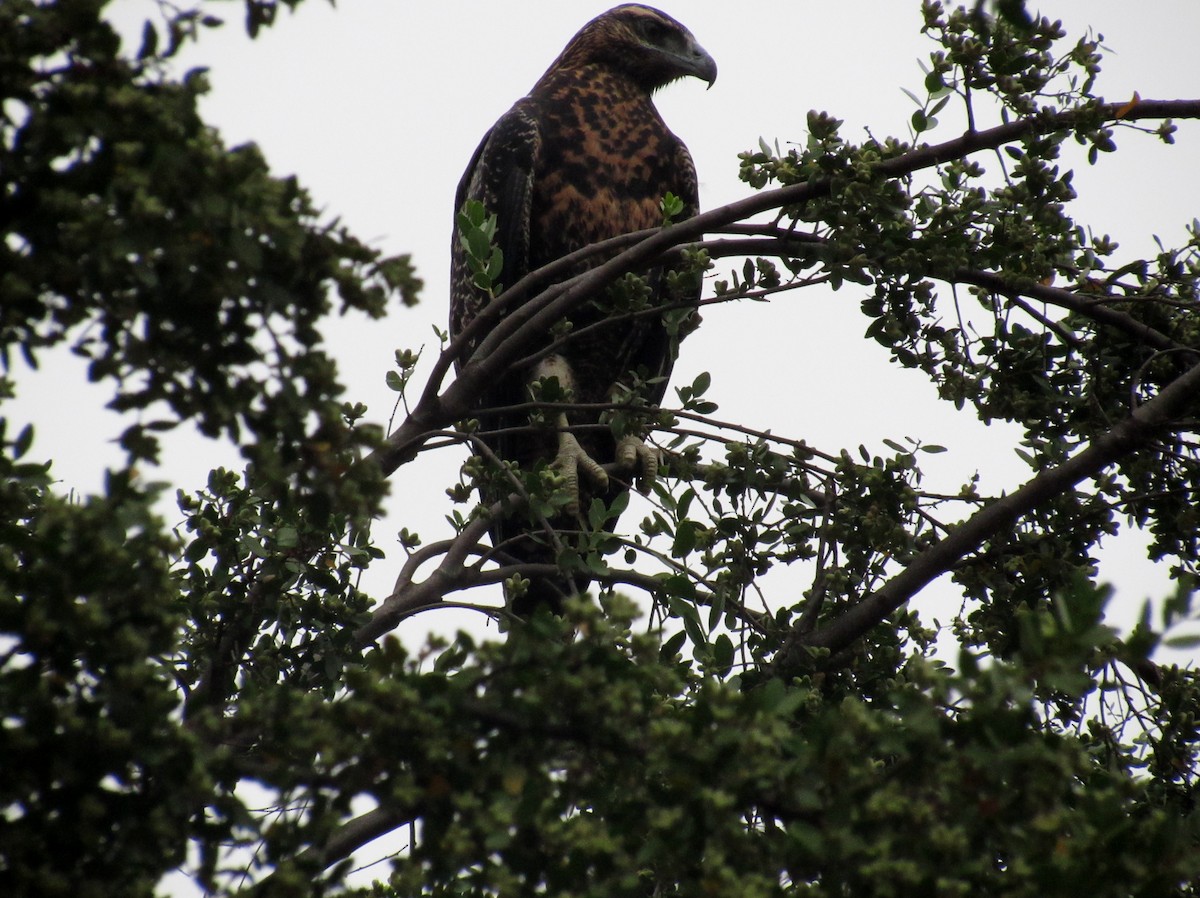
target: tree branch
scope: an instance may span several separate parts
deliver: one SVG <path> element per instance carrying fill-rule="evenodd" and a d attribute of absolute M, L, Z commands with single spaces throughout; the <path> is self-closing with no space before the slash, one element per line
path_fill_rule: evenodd
<path fill-rule="evenodd" d="M 607 261 L 522 303 L 502 317 L 500 309 L 490 313 L 471 336 L 491 327 L 457 377 L 440 393 L 442 381 L 465 344 L 459 340 L 444 352 L 412 413 L 368 459 L 387 475 L 412 458 L 430 433 L 468 415 L 480 390 L 506 371 L 526 350 L 530 340 L 549 331 L 551 325 L 626 272 L 648 266 L 674 247 L 693 242 L 708 232 L 721 230 L 761 213 L 827 196 L 832 184 L 822 179 L 762 192 L 652 232 L 637 241 Z M 1046 133 L 1071 127 L 1085 115 L 1095 112 L 1104 121 L 1200 117 L 1200 100 L 1141 100 L 1129 109 L 1127 104 L 1101 104 L 1095 111 L 1086 109 L 1042 114 L 982 131 L 973 131 L 941 144 L 921 147 L 877 164 L 874 170 L 884 178 L 899 177 L 977 152 L 996 148 L 1034 133 Z M 512 287 L 513 291 L 529 289 L 527 282 L 542 283 L 548 274 L 539 270 Z"/>
<path fill-rule="evenodd" d="M 988 540 L 1049 499 L 1098 474 L 1114 462 L 1149 443 L 1200 395 L 1200 364 L 1196 365 L 1081 451 L 1054 468 L 1042 472 L 1013 493 L 996 500 L 950 531 L 944 539 L 919 554 L 907 567 L 873 593 L 829 623 L 807 635 L 795 631 L 775 662 L 775 667 L 786 669 L 799 660 L 797 653 L 807 648 L 824 648 L 836 653 L 846 648 L 915 596 L 918 592 Z"/>
<path fill-rule="evenodd" d="M 963 269 L 959 269 L 949 277 L 952 281 L 977 286 L 1005 295 L 1019 295 L 1039 300 L 1075 312 L 1124 332 L 1132 338 L 1160 350 L 1182 350 L 1194 355 L 1200 354 L 1200 350 L 1177 342 L 1167 335 L 1121 311 L 1110 308 L 1104 302 L 1122 299 L 1118 297 L 1085 297 L 1066 289 L 1030 282 L 1015 282 L 998 273 Z"/>
<path fill-rule="evenodd" d="M 321 871 L 352 853 L 368 843 L 416 819 L 419 812 L 411 808 L 378 807 L 340 825 L 322 845 L 313 845 L 302 851 L 287 863 L 288 867 L 304 870 Z M 269 896 L 278 882 L 273 872 L 252 888 L 250 894 L 258 896 Z"/>

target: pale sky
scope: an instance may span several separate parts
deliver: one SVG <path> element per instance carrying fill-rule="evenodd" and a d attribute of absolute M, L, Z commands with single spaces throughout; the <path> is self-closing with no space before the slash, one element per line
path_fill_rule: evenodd
<path fill-rule="evenodd" d="M 386 421 L 395 398 L 383 382 L 396 348 L 437 347 L 430 326 L 445 324 L 448 257 L 454 190 L 463 168 L 487 127 L 530 87 L 575 31 L 611 1 L 398 3 L 385 0 L 340 0 L 337 9 L 309 0 L 252 42 L 243 33 L 240 2 L 227 4 L 228 24 L 182 55 L 181 66 L 208 65 L 213 91 L 201 108 L 229 145 L 255 140 L 278 175 L 296 174 L 328 212 L 389 253 L 410 252 L 426 285 L 421 305 L 373 323 L 360 316 L 334 321 L 326 332 L 352 400 L 367 403 L 372 421 Z M 719 78 L 711 91 L 694 78 L 665 88 L 657 102 L 668 124 L 689 146 L 699 171 L 702 205 L 710 209 L 751 192 L 737 178 L 738 152 L 756 147 L 759 140 L 804 141 L 806 111 L 819 108 L 845 120 L 845 138 L 906 136 L 913 105 L 900 88 L 921 92 L 920 61 L 935 47 L 921 35 L 917 0 L 729 2 L 676 0 L 659 5 L 687 25 L 719 64 Z M 704 326 L 684 346 L 673 384 L 689 383 L 698 371 L 711 370 L 720 417 L 807 441 L 828 452 L 862 445 L 883 452 L 882 438 L 917 437 L 952 449 L 930 461 L 926 486 L 954 489 L 978 468 L 984 491 L 1014 486 L 1030 474 L 1013 453 L 1014 431 L 982 425 L 937 399 L 923 376 L 888 365 L 886 350 L 861 336 L 867 324 L 857 306 L 868 290 L 850 285 L 836 293 L 814 288 L 784 295 L 769 304 L 730 304 L 706 309 Z M 1152 233 L 1169 245 L 1183 243 L 1183 226 L 1200 213 L 1200 127 L 1182 122 L 1174 148 L 1132 133 L 1117 133 L 1120 150 L 1090 169 L 1082 155 L 1061 161 L 1075 170 L 1079 221 L 1115 236 L 1130 253 L 1152 253 Z M 1194 63 L 1200 4 L 1192 0 L 1131 4 L 1124 0 L 1074 0 L 1044 4 L 1043 13 L 1063 19 L 1072 38 L 1092 27 L 1110 49 L 1097 90 L 1110 99 L 1200 97 L 1200 67 Z M 7 408 L 14 422 L 31 416 L 39 425 L 35 454 L 53 457 L 64 487 L 96 490 L 104 465 L 117 465 L 119 423 L 101 411 L 108 389 L 88 386 L 77 361 L 60 352 L 45 357 L 42 372 L 22 379 L 23 396 Z M 401 561 L 389 535 L 405 525 L 430 540 L 447 536 L 445 488 L 453 482 L 460 456 L 441 452 L 401 470 L 393 479 L 392 514 L 380 526 L 378 540 L 390 557 L 371 570 L 366 586 L 376 596 L 386 595 Z M 170 437 L 163 470 L 146 475 L 194 489 L 215 463 L 241 467 L 234 453 L 186 431 Z M 1131 614 L 1145 596 L 1163 592 L 1164 574 L 1139 561 L 1137 551 L 1115 552 L 1106 576 L 1121 584 L 1121 607 Z M 110 9 L 133 35 L 155 5 L 147 0 L 115 0 Z M 771 581 L 792 594 L 805 585 L 786 572 Z M 946 124 L 924 137 L 934 143 L 957 136 Z M 459 614 L 440 612 L 439 627 L 462 624 Z"/>
<path fill-rule="evenodd" d="M 455 185 L 475 146 L 491 123 L 529 89 L 577 28 L 613 3 L 606 1 L 511 2 L 339 0 L 337 9 L 309 0 L 252 43 L 243 33 L 240 2 L 228 4 L 228 25 L 182 55 L 181 66 L 208 65 L 213 89 L 202 110 L 229 145 L 255 140 L 279 175 L 296 174 L 328 212 L 389 253 L 410 252 L 426 284 L 422 304 L 373 323 L 359 316 L 332 322 L 326 333 L 352 400 L 368 403 L 371 420 L 386 421 L 395 398 L 383 382 L 396 348 L 436 347 L 431 326 L 445 326 L 448 255 Z M 660 6 L 687 25 L 719 64 L 719 79 L 710 91 L 693 79 L 666 88 L 657 99 L 668 125 L 689 145 L 699 171 L 702 205 L 709 209 L 748 194 L 737 178 L 737 152 L 756 147 L 759 139 L 803 142 L 806 111 L 823 109 L 846 121 L 843 135 L 905 136 L 913 106 L 900 87 L 921 91 L 920 68 L 934 46 L 921 35 L 917 0 L 663 1 Z M 953 489 L 977 469 L 985 491 L 1012 487 L 1031 475 L 1013 453 L 1013 429 L 986 426 L 936 400 L 933 388 L 919 375 L 887 365 L 885 350 L 862 336 L 867 323 L 857 308 L 867 289 L 851 285 L 837 293 L 816 289 L 787 294 L 769 304 L 743 303 L 708 308 L 703 327 L 685 344 L 673 383 L 689 383 L 700 370 L 711 370 L 720 417 L 807 441 L 828 452 L 862 445 L 882 453 L 882 438 L 919 437 L 952 450 L 929 460 L 927 486 Z M 1182 122 L 1174 148 L 1130 133 L 1117 134 L 1120 151 L 1090 169 L 1081 155 L 1061 162 L 1076 169 L 1077 219 L 1117 238 L 1129 254 L 1149 254 L 1156 233 L 1169 245 L 1183 243 L 1183 225 L 1200 214 L 1200 126 Z M 1198 0 L 1073 0 L 1043 4 L 1044 13 L 1064 20 L 1071 35 L 1100 31 L 1111 49 L 1097 89 L 1109 99 L 1200 97 L 1200 67 L 1194 62 L 1200 15 Z M 110 392 L 87 384 L 79 361 L 63 352 L 45 355 L 40 373 L 20 377 L 23 394 L 4 408 L 15 426 L 30 418 L 39 426 L 33 456 L 53 457 L 63 489 L 96 490 L 105 467 L 121 464 L 114 440 L 122 425 L 101 408 Z M 445 488 L 453 483 L 461 456 L 438 452 L 399 471 L 377 540 L 390 556 L 370 570 L 365 585 L 377 597 L 386 595 L 402 561 L 389 535 L 405 525 L 429 541 L 447 536 Z M 1165 571 L 1143 560 L 1134 535 L 1105 550 L 1104 576 L 1119 585 L 1113 616 L 1130 622 L 1145 597 L 1166 592 Z M 197 489 L 216 463 L 241 468 L 232 450 L 184 431 L 168 438 L 165 465 L 145 475 Z M 952 588 L 943 582 L 918 598 L 918 607 L 945 622 L 956 608 Z M 110 8 L 133 36 L 155 6 L 150 0 L 116 0 Z M 479 627 L 478 616 L 440 611 L 422 616 L 419 628 Z M 769 581 L 778 601 L 805 588 L 804 571 L 781 571 Z M 956 136 L 948 125 L 925 136 L 932 143 Z M 631 511 L 623 523 L 632 529 L 639 518 Z M 176 879 L 171 891 L 192 891 Z"/>

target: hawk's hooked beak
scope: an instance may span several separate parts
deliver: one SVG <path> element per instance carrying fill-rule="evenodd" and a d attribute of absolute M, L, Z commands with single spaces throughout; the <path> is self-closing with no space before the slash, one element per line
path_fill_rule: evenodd
<path fill-rule="evenodd" d="M 717 66 L 714 59 L 692 38 L 688 43 L 685 54 L 680 61 L 686 73 L 706 82 L 709 89 L 714 84 L 717 77 Z"/>

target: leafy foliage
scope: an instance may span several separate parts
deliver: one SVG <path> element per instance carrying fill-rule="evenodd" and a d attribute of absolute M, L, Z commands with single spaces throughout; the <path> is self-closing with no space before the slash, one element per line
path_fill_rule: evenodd
<path fill-rule="evenodd" d="M 447 345 L 416 395 L 417 350 L 399 348 L 389 380 L 406 414 L 386 439 L 343 394 L 320 331 L 333 310 L 382 315 L 389 301 L 414 302 L 419 286 L 407 257 L 386 258 L 317 212 L 297 180 L 274 178 L 254 146 L 227 148 L 195 112 L 204 73 L 174 77 L 168 64 L 181 45 L 218 23 L 199 8 L 166 11 L 129 54 L 93 0 L 11 0 L 0 6 L 1 360 L 5 368 L 69 345 L 133 421 L 121 438 L 128 460 L 95 497 L 57 494 L 45 460 L 29 458 L 33 430 L 0 420 L 0 875 L 5 894 L 148 895 L 177 868 L 213 893 L 317 894 L 342 887 L 355 850 L 391 832 L 392 874 L 373 894 L 738 895 L 1194 895 L 1200 878 L 1200 823 L 1195 806 L 1200 678 L 1152 657 L 1169 630 L 1195 619 L 1192 601 L 1200 557 L 1196 397 L 1200 395 L 1200 229 L 1149 259 L 1127 258 L 1070 214 L 1075 182 L 1063 159 L 1078 146 L 1095 165 L 1138 131 L 1172 142 L 1171 117 L 1200 118 L 1200 100 L 1105 102 L 1097 96 L 1099 46 L 1007 2 L 996 13 L 923 4 L 932 50 L 907 137 L 848 141 L 833 115 L 811 112 L 806 140 L 785 151 L 765 143 L 740 159 L 747 199 L 681 222 L 674 197 L 662 198 L 663 228 L 601 247 L 609 261 L 582 274 L 505 284 L 486 347 L 445 384 L 461 345 Z M 977 477 L 949 495 L 928 489 L 925 467 L 944 447 L 913 440 L 826 449 L 718 419 L 709 373 L 676 387 L 674 408 L 647 408 L 634 382 L 605 411 L 615 433 L 651 430 L 667 461 L 638 528 L 607 531 L 624 505 L 586 507 L 558 563 L 587 573 L 602 591 L 522 622 L 496 606 L 468 605 L 505 621 L 502 641 L 391 636 L 404 620 L 534 572 L 496 563 L 482 541 L 492 510 L 473 507 L 472 483 L 511 484 L 508 506 L 546 517 L 563 504 L 553 475 L 505 470 L 479 449 L 471 392 L 526 356 L 538 338 L 532 316 L 603 300 L 619 315 L 663 314 L 681 339 L 694 324 L 694 308 L 648 309 L 640 270 L 667 259 L 680 283 L 717 268 L 709 303 L 767 299 L 820 283 L 861 296 L 866 339 L 964 413 L 1020 426 L 1030 480 L 1004 497 L 981 494 Z M 429 542 L 404 529 L 405 560 L 392 593 L 378 602 L 358 589 L 360 572 L 383 557 L 370 535 L 390 474 L 420 451 L 463 442 L 475 450 L 450 494 L 451 537 Z M 1177 587 L 1125 637 L 1108 625 L 1095 548 L 1124 519 L 1145 527 Z M 245 471 L 213 470 L 203 490 L 175 493 L 183 521 L 173 530 L 160 517 L 164 487 L 144 479 L 161 451 L 156 434 L 185 424 L 242 448 Z M 466 208 L 458 223 L 478 283 L 498 293 L 504 267 L 486 210 Z M 945 572 L 963 597 L 949 633 L 938 633 L 907 603 Z M 547 384 L 531 405 L 531 427 L 571 400 Z M 247 0 L 247 28 L 269 26 L 278 4 Z M 967 132 L 939 144 L 926 143 L 956 117 Z M 954 666 L 936 659 L 935 645 L 956 638 Z"/>

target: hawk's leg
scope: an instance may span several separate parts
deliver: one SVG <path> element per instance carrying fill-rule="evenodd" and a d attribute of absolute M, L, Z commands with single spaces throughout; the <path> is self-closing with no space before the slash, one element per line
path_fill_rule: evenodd
<path fill-rule="evenodd" d="M 570 515 L 578 514 L 580 507 L 579 476 L 581 472 L 596 488 L 603 490 L 607 488 L 608 476 L 601 464 L 589 455 L 569 429 L 569 423 L 566 413 L 557 415 L 558 446 L 552 465 L 561 475 L 570 498 L 564 507 L 564 511 Z M 575 394 L 575 385 L 573 373 L 566 359 L 558 355 L 552 355 L 538 363 L 533 372 L 532 381 L 553 377 L 557 378 L 561 389 L 568 397 Z"/>

